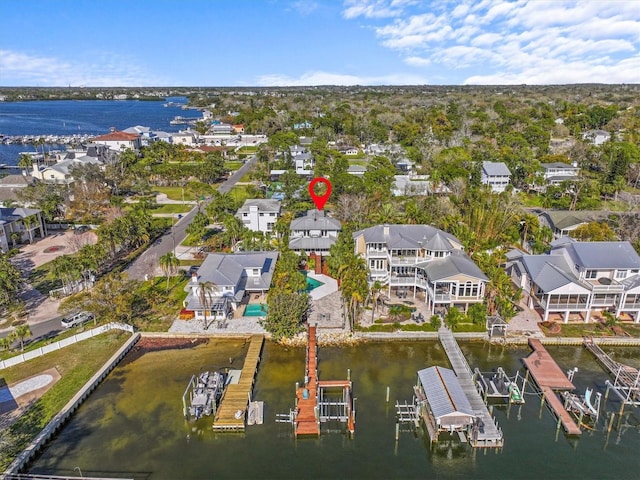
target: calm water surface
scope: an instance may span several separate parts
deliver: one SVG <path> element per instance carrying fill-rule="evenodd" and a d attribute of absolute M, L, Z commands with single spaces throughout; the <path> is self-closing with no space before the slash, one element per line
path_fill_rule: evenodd
<path fill-rule="evenodd" d="M 202 118 L 202 113 L 195 110 L 183 110 L 176 106 L 163 107 L 169 101 L 185 105 L 189 99 L 185 97 L 168 97 L 166 101 L 106 100 L 88 100 L 76 101 L 72 100 L 13 102 L 0 102 L 0 134 L 11 136 L 18 135 L 68 135 L 83 134 L 100 135 L 108 133 L 111 127 L 121 130 L 138 125 L 146 126 L 154 130 L 173 132 L 185 129 L 187 125 L 170 125 L 170 121 L 176 116 L 188 118 Z M 0 145 L 0 162 L 15 166 L 20 152 L 35 151 L 34 145 Z M 64 150 L 64 146 L 45 146 L 45 150 L 55 148 Z"/>
<path fill-rule="evenodd" d="M 394 400 L 410 400 L 417 370 L 432 365 L 448 365 L 445 354 L 437 342 L 372 343 L 348 348 L 321 348 L 319 354 L 320 379 L 343 379 L 350 367 L 357 402 L 356 434 L 352 440 L 344 433 L 323 433 L 319 439 L 295 440 L 290 425 L 275 423 L 275 413 L 286 413 L 293 406 L 295 382 L 304 376 L 304 349 L 288 349 L 266 342 L 253 398 L 265 401 L 265 425 L 248 427 L 245 434 L 213 434 L 208 418 L 195 425 L 183 421 L 181 396 L 192 373 L 203 370 L 226 368 L 232 358 L 232 368 L 240 368 L 247 345 L 242 341 L 214 341 L 191 349 L 149 353 L 121 364 L 95 392 L 31 467 L 31 473 L 72 474 L 78 466 L 85 476 L 116 475 L 139 479 L 278 478 L 347 478 L 380 479 L 396 478 L 485 479 L 506 478 L 638 479 L 640 443 L 638 412 L 628 408 L 621 425 L 607 437 L 602 416 L 595 430 L 585 432 L 580 439 L 567 439 L 561 432 L 557 435 L 554 419 L 535 395 L 528 395 L 526 405 L 496 408 L 496 416 L 505 433 L 506 445 L 500 453 L 443 445 L 431 451 L 422 432 L 403 432 L 396 443 Z M 471 365 L 487 372 L 500 366 L 512 374 L 521 367 L 520 359 L 530 353 L 528 348 L 507 348 L 476 343 L 460 344 Z M 602 390 L 607 376 L 585 349 L 578 347 L 548 348 L 563 369 L 579 366 L 574 382 L 582 393 L 587 385 Z M 638 353 L 632 349 L 611 350 L 623 361 L 638 364 Z M 619 404 L 609 401 L 606 410 L 618 412 Z M 391 388 L 391 402 L 385 403 L 386 386 Z"/>

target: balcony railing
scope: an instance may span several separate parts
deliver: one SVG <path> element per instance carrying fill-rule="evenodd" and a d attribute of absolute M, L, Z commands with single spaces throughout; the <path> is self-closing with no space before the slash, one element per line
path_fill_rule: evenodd
<path fill-rule="evenodd" d="M 422 257 L 410 256 L 403 256 L 393 255 L 388 259 L 392 265 L 414 265 L 419 262 L 426 260 Z"/>
<path fill-rule="evenodd" d="M 367 248 L 366 253 L 367 251 L 367 256 L 372 257 L 386 257 L 388 253 L 387 249 L 383 249 Z"/>
<path fill-rule="evenodd" d="M 620 293 L 624 292 L 624 286 L 620 284 L 616 283 L 614 284 L 607 285 L 595 284 L 591 284 L 592 292 L 596 294 L 601 293 Z"/>
<path fill-rule="evenodd" d="M 541 303 L 541 306 L 546 310 L 585 310 L 588 308 L 586 303 Z"/>

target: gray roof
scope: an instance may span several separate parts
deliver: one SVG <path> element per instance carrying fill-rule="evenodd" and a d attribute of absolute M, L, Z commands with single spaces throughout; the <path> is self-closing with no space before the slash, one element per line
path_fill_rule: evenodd
<path fill-rule="evenodd" d="M 247 199 L 237 212 L 240 213 L 248 212 L 251 206 L 257 206 L 260 211 L 267 212 L 279 212 L 281 207 L 280 201 L 271 199 Z"/>
<path fill-rule="evenodd" d="M 565 248 L 572 259 L 576 264 L 582 267 L 592 269 L 640 269 L 640 257 L 628 241 L 586 242 L 571 241 L 560 247 L 554 247 L 552 243 L 553 250 L 560 248 Z"/>
<path fill-rule="evenodd" d="M 27 186 L 34 182 L 33 177 L 29 175 L 25 176 L 25 175 L 11 174 L 4 177 L 0 178 L 0 186 L 13 187 Z"/>
<path fill-rule="evenodd" d="M 580 281 L 571 273 L 571 269 L 563 257 L 556 255 L 525 255 L 519 260 L 525 268 L 534 283 L 545 293 L 553 291 L 561 287 L 571 284 L 581 285 Z"/>
<path fill-rule="evenodd" d="M 560 230 L 601 219 L 606 215 L 602 212 L 594 211 L 579 211 L 557 210 L 543 212 L 543 215 L 547 216 L 552 227 Z"/>
<path fill-rule="evenodd" d="M 418 376 L 433 414 L 436 419 L 453 414 L 460 414 L 475 417 L 472 407 L 461 386 L 454 372 L 449 369 L 437 366 L 434 366 L 418 371 Z"/>
<path fill-rule="evenodd" d="M 289 249 L 296 251 L 302 250 L 307 251 L 311 251 L 328 249 L 336 242 L 337 238 L 335 237 L 295 237 L 290 239 L 289 244 Z"/>
<path fill-rule="evenodd" d="M 430 280 L 435 281 L 449 278 L 461 274 L 480 279 L 485 281 L 489 281 L 488 277 L 484 274 L 476 264 L 463 252 L 459 250 L 453 250 L 449 256 L 426 262 L 419 264 L 420 268 L 424 268 L 425 272 Z"/>
<path fill-rule="evenodd" d="M 279 252 L 243 252 L 231 254 L 222 254 L 212 253 L 208 255 L 198 271 L 198 283 L 210 282 L 219 286 L 235 286 L 237 298 L 239 292 L 247 290 L 257 291 L 269 289 Z M 259 277 L 248 279 L 244 269 L 261 268 L 261 273 Z M 186 292 L 191 290 L 191 282 L 185 288 Z"/>
<path fill-rule="evenodd" d="M 631 276 L 620 282 L 624 287 L 625 291 L 629 291 L 638 287 L 640 287 L 640 275 L 636 274 L 636 275 Z"/>
<path fill-rule="evenodd" d="M 482 165 L 484 173 L 488 176 L 510 176 L 511 173 L 506 164 L 502 162 L 494 162 L 484 161 Z"/>
<path fill-rule="evenodd" d="M 306 215 L 302 217 L 296 218 L 291 221 L 290 228 L 291 231 L 298 231 L 302 230 L 306 231 L 311 230 L 322 230 L 337 231 L 341 231 L 341 223 L 339 220 L 329 217 L 327 217 L 324 210 L 311 209 L 307 211 Z"/>
<path fill-rule="evenodd" d="M 385 243 L 389 249 L 408 248 L 422 248 L 437 235 L 441 236 L 441 241 L 444 245 L 449 244 L 445 250 L 450 251 L 455 249 L 457 245 L 460 245 L 460 241 L 452 235 L 429 225 L 378 225 L 362 230 L 353 233 L 353 239 L 363 235 L 366 243 Z"/>
<path fill-rule="evenodd" d="M 41 212 L 41 210 L 28 208 L 18 207 L 20 208 L 0 208 L 0 221 L 12 222 Z"/>
<path fill-rule="evenodd" d="M 550 163 L 541 163 L 542 168 L 546 169 L 557 168 L 566 169 L 577 170 L 580 168 L 567 163 L 559 162 L 552 162 Z"/>

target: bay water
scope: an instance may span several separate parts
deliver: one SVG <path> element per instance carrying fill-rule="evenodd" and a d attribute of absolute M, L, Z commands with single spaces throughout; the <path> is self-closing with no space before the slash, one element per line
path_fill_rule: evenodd
<path fill-rule="evenodd" d="M 605 422 L 611 412 L 619 413 L 620 402 L 609 399 L 597 424 L 578 438 L 568 438 L 556 428 L 556 420 L 529 387 L 524 406 L 496 407 L 494 411 L 506 439 L 503 450 L 473 450 L 461 444 L 442 442 L 432 449 L 425 432 L 403 426 L 399 439 L 395 440 L 395 401 L 411 401 L 417 370 L 434 365 L 449 366 L 446 356 L 439 342 L 426 341 L 365 343 L 352 347 L 321 347 L 319 351 L 319 379 L 345 379 L 350 368 L 356 400 L 356 430 L 352 439 L 338 422 L 323 424 L 320 438 L 296 439 L 289 424 L 275 422 L 276 413 L 288 413 L 294 404 L 295 382 L 303 381 L 305 356 L 304 348 L 288 348 L 266 342 L 252 398 L 265 402 L 265 424 L 249 426 L 244 434 L 213 433 L 209 417 L 192 424 L 183 419 L 182 396 L 191 375 L 200 371 L 242 367 L 247 345 L 243 340 L 216 340 L 184 350 L 167 350 L 126 358 L 88 399 L 33 463 L 29 473 L 64 475 L 104 476 L 144 479 L 207 479 L 216 478 L 263 479 L 324 478 L 401 479 L 435 478 L 444 479 L 638 479 L 640 470 L 640 413 L 628 406 L 619 422 L 617 417 L 608 435 Z M 488 372 L 503 367 L 508 374 L 524 373 L 521 359 L 530 353 L 529 348 L 492 345 L 481 342 L 461 342 L 461 347 L 471 366 Z M 548 347 L 550 353 L 564 370 L 579 367 L 574 379 L 579 394 L 588 386 L 603 393 L 608 375 L 583 347 Z M 633 366 L 640 365 L 637 348 L 608 349 L 614 357 Z M 390 388 L 390 402 L 386 402 L 386 388 Z"/>
<path fill-rule="evenodd" d="M 53 135 L 101 135 L 109 133 L 111 127 L 120 130 L 139 125 L 166 132 L 176 132 L 187 127 L 183 125 L 171 125 L 170 121 L 177 115 L 188 119 L 201 118 L 202 112 L 195 110 L 182 110 L 181 106 L 189 100 L 185 97 L 169 97 L 160 101 L 116 100 L 68 100 L 5 102 L 0 102 L 0 135 L 11 136 L 36 135 L 40 136 Z M 34 145 L 10 144 L 0 144 L 0 163 L 16 166 L 20 152 L 35 151 Z M 48 148 L 65 149 L 62 145 L 47 145 L 44 150 Z M 171 102 L 175 105 L 163 106 Z"/>

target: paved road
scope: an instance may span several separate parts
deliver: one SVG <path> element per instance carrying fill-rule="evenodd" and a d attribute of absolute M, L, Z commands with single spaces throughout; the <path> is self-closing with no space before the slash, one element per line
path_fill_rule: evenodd
<path fill-rule="evenodd" d="M 176 222 L 173 227 L 158 239 L 144 252 L 133 262 L 129 266 L 126 270 L 130 279 L 144 280 L 145 274 L 152 275 L 157 266 L 158 260 L 161 256 L 175 249 L 186 237 L 186 228 L 198 211 L 198 207 L 196 205 L 192 210 Z M 244 176 L 257 160 L 257 156 L 253 156 L 238 170 L 234 173 L 218 187 L 218 191 L 222 193 L 228 193 L 237 182 Z M 200 208 L 204 209 L 211 200 L 207 199 L 202 204 Z"/>
<path fill-rule="evenodd" d="M 55 336 L 60 333 L 63 329 L 61 326 L 61 321 L 64 316 L 56 316 L 56 317 L 37 323 L 29 323 L 29 327 L 31 331 L 32 335 L 25 339 L 25 344 L 44 338 L 49 338 Z M 0 332 L 0 338 L 6 337 L 11 333 L 12 329 L 6 329 Z M 17 348 L 21 343 L 17 340 L 12 344 L 12 348 Z"/>

